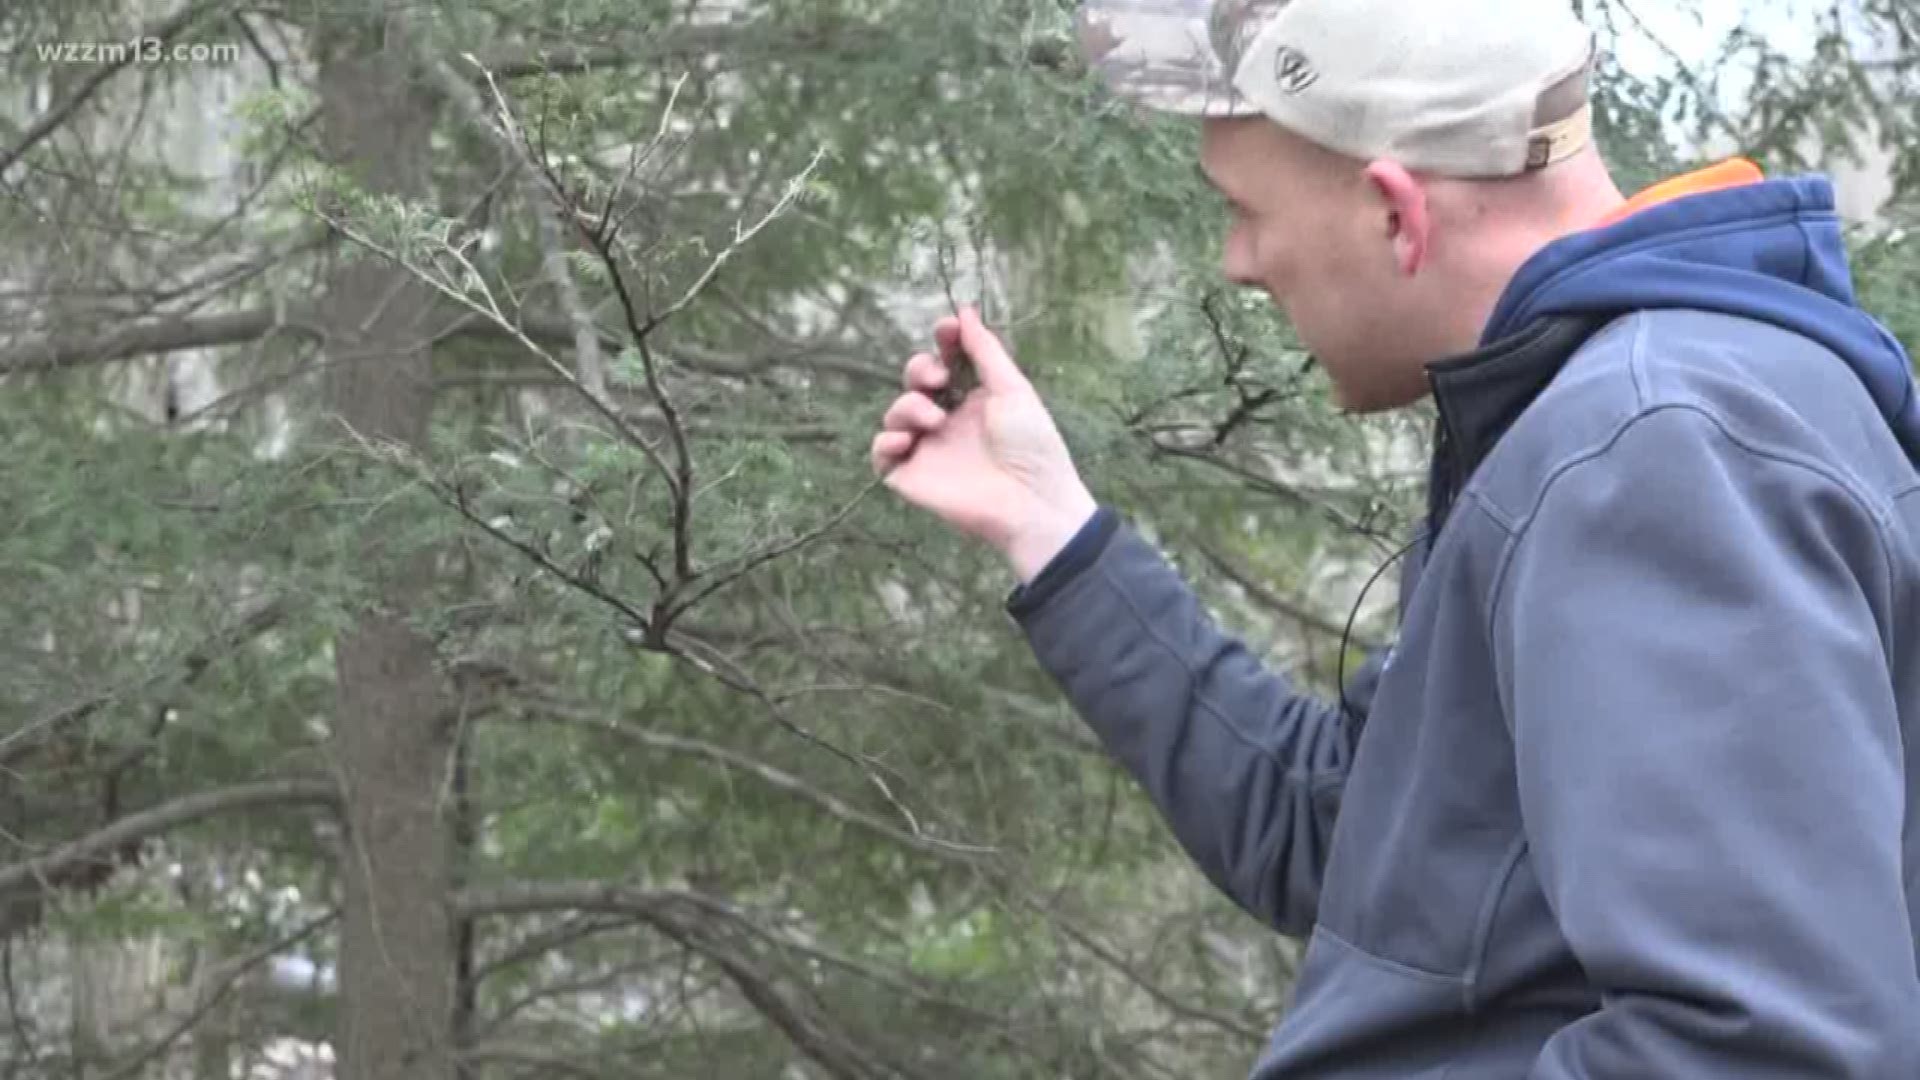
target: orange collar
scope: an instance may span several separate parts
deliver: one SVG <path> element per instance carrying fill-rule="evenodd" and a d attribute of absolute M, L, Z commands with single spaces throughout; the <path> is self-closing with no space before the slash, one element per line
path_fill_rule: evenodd
<path fill-rule="evenodd" d="M 1668 179 L 1649 187 L 1624 203 L 1597 223 L 1595 227 L 1605 227 L 1616 223 L 1644 209 L 1679 198 L 1761 182 L 1765 178 L 1758 165 L 1745 158 L 1734 158 L 1715 165 Z"/>

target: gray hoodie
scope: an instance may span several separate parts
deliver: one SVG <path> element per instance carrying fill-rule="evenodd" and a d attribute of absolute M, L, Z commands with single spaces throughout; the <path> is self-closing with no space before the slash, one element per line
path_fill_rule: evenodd
<path fill-rule="evenodd" d="M 1812 177 L 1687 197 L 1552 245 L 1519 272 L 1475 354 L 1430 367 L 1440 415 L 1428 526 L 1404 567 L 1397 644 L 1358 673 L 1343 708 L 1305 695 L 1215 624 L 1169 564 L 1112 509 L 1103 507 L 1055 562 L 1008 600 L 1039 661 L 1164 814 L 1179 842 L 1212 881 L 1250 914 L 1309 943 L 1293 1001 L 1252 1073 L 1259 1080 L 1744 1080 L 1920 1078 L 1920 439 L 1920 404 L 1900 345 L 1855 307 L 1830 188 Z"/>

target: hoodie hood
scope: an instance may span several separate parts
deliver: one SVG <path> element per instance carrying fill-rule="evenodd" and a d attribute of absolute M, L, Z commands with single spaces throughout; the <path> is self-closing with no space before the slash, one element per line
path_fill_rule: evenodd
<path fill-rule="evenodd" d="M 1894 335 L 1858 307 L 1831 183 L 1818 176 L 1761 182 L 1679 198 L 1643 209 L 1616 223 L 1556 240 L 1523 265 L 1497 306 L 1483 336 L 1483 345 L 1496 343 L 1547 317 L 1610 316 L 1636 310 L 1679 308 L 1711 311 L 1763 321 L 1813 339 L 1843 358 L 1864 384 L 1911 460 L 1920 466 L 1920 400 L 1910 359 Z"/>

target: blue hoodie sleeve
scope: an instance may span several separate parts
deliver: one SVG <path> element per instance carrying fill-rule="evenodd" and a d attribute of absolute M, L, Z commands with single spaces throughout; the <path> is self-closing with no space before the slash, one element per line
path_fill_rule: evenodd
<path fill-rule="evenodd" d="M 1139 781 L 1186 852 L 1216 887 L 1251 914 L 1286 934 L 1304 937 L 1315 921 L 1328 848 L 1351 757 L 1351 733 L 1336 704 L 1320 700 L 1268 667 L 1238 639 L 1219 627 L 1167 559 L 1110 509 L 1103 509 L 1032 583 L 1009 598 L 1008 611 L 1025 632 L 1038 660 L 1113 756 Z M 1350 682 L 1348 699 L 1358 713 L 1368 708 L 1385 654 L 1370 659 Z"/>
<path fill-rule="evenodd" d="M 1526 841 L 1560 929 L 1603 998 L 1601 1009 L 1550 1038 L 1530 1080 L 1785 1080 L 1853 1080 L 1920 1075 L 1920 988 L 1903 882 L 1904 762 L 1887 650 L 1898 577 L 1879 515 L 1820 463 L 1737 441 L 1701 411 L 1669 406 L 1634 419 L 1605 451 L 1560 471 L 1529 518 L 1515 524 L 1490 626 L 1514 748 Z"/>

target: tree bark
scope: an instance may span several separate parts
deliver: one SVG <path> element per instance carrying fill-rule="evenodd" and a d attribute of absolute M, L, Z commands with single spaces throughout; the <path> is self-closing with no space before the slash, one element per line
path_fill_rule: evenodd
<path fill-rule="evenodd" d="M 383 530 L 374 524 L 357 541 L 362 564 L 377 584 L 377 601 L 336 643 L 337 713 L 331 735 L 346 819 L 336 1061 L 340 1080 L 453 1080 L 454 930 L 447 902 L 451 880 L 451 821 L 438 802 L 451 750 L 451 691 L 438 669 L 432 644 L 404 621 L 432 564 L 383 547 Z M 360 437 L 424 447 L 433 403 L 429 352 L 434 306 L 429 288 L 403 269 L 364 254 L 333 269 L 319 309 L 329 397 L 339 420 Z M 393 27 L 397 5 L 374 1 L 358 26 L 341 16 L 336 36 L 322 45 L 320 73 L 322 139 L 329 158 L 369 193 L 415 200 L 427 194 L 432 107 L 413 77 L 413 65 Z"/>

